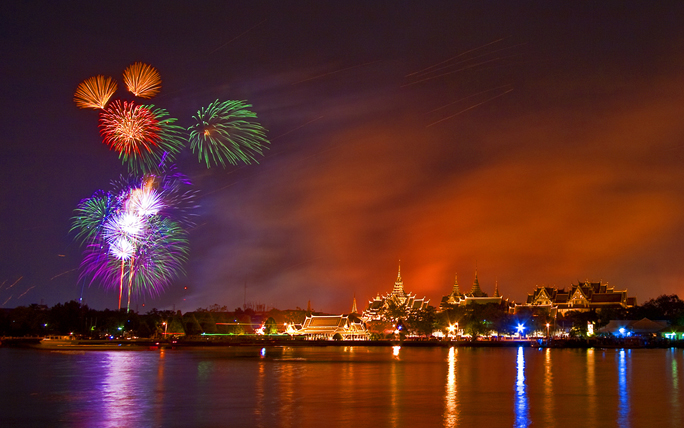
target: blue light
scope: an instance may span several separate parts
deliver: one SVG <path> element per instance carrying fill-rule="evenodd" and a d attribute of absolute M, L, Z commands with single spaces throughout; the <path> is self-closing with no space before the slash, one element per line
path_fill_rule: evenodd
<path fill-rule="evenodd" d="M 522 333 L 524 331 L 525 327 L 523 324 L 518 324 L 517 329 L 518 333 Z"/>
<path fill-rule="evenodd" d="M 625 329 L 624 327 L 620 327 L 622 328 L 618 328 L 620 329 L 618 330 L 620 334 L 624 336 L 625 334 Z"/>
<path fill-rule="evenodd" d="M 261 356 L 264 357 L 266 356 L 266 348 L 262 348 L 260 352 Z"/>

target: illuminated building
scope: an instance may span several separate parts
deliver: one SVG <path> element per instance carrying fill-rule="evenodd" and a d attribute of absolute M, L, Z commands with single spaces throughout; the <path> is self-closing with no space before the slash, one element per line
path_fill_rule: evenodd
<path fill-rule="evenodd" d="M 463 294 L 460 290 L 458 283 L 457 274 L 450 295 L 443 296 L 440 303 L 439 311 L 442 311 L 455 308 L 458 306 L 464 306 L 476 304 L 491 304 L 489 303 L 501 304 L 503 300 L 499 293 L 498 286 L 498 281 L 495 286 L 494 296 L 489 297 L 487 293 L 483 292 L 480 286 L 477 274 L 475 270 L 475 277 L 470 292 Z"/>
<path fill-rule="evenodd" d="M 529 307 L 535 309 L 546 309 L 552 314 L 556 313 L 561 314 L 571 311 L 589 311 L 594 310 L 598 311 L 609 308 L 617 309 L 622 308 L 630 308 L 636 306 L 636 298 L 627 296 L 627 290 L 616 290 L 601 281 L 593 282 L 587 280 L 583 283 L 571 284 L 569 289 L 553 287 L 537 286 L 533 293 L 529 294 L 526 303 L 522 305 L 516 305 L 516 309 L 523 307 Z"/>
<path fill-rule="evenodd" d="M 375 298 L 369 301 L 368 307 L 363 313 L 363 319 L 368 321 L 375 320 L 381 320 L 383 316 L 395 319 L 407 316 L 411 313 L 427 309 L 429 305 L 429 300 L 424 297 L 419 299 L 413 294 L 405 292 L 401 276 L 400 265 L 399 266 L 398 275 L 392 291 L 384 296 L 377 295 Z"/>
<path fill-rule="evenodd" d="M 295 330 L 288 330 L 288 334 L 303 336 L 311 340 L 334 340 L 336 335 L 339 335 L 339 340 L 368 340 L 370 335 L 366 328 L 365 324 L 358 318 L 352 315 L 310 315 L 306 317 L 301 329 Z"/>

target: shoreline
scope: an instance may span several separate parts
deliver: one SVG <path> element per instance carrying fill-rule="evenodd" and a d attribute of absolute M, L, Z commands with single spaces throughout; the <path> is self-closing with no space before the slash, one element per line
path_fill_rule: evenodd
<path fill-rule="evenodd" d="M 45 341 L 40 338 L 0 338 L 0 347 L 27 348 L 42 350 L 69 350 L 90 351 L 179 349 L 239 347 L 380 347 L 439 347 L 499 348 L 522 347 L 576 349 L 651 349 L 684 348 L 684 341 L 670 342 L 661 341 L 653 342 L 590 340 L 555 340 L 533 339 L 490 341 L 485 340 L 479 341 L 461 340 L 447 341 L 425 340 L 409 340 L 397 341 L 389 340 L 367 341 L 355 341 L 305 340 L 279 337 L 258 339 L 239 337 L 215 339 L 156 340 L 148 339 L 114 340 L 85 339 L 83 340 Z"/>

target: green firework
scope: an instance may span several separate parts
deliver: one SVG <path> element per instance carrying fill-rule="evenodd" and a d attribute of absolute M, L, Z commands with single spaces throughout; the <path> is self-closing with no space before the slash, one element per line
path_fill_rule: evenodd
<path fill-rule="evenodd" d="M 207 107 L 200 109 L 193 119 L 197 122 L 188 128 L 190 135 L 189 139 L 193 153 L 197 153 L 200 162 L 204 161 L 209 169 L 213 163 L 216 167 L 220 164 L 225 168 L 227 162 L 235 166 L 239 161 L 247 164 L 258 163 L 254 156 L 258 155 L 263 156 L 263 150 L 267 149 L 269 142 L 266 136 L 266 129 L 256 121 L 256 114 L 248 109 L 253 106 L 243 101 L 229 101 L 221 102 L 217 100 Z"/>

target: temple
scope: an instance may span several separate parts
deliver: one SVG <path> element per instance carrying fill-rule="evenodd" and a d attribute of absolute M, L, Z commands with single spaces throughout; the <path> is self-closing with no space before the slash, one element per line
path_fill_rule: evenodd
<path fill-rule="evenodd" d="M 406 293 L 401 275 L 401 268 L 399 264 L 397 280 L 395 282 L 392 291 L 384 296 L 377 295 L 375 298 L 369 301 L 368 307 L 363 313 L 363 319 L 369 321 L 382 319 L 383 317 L 396 318 L 409 315 L 412 312 L 424 310 L 429 306 L 429 300 L 424 297 L 419 299 L 414 294 Z"/>
<path fill-rule="evenodd" d="M 516 305 L 516 310 L 523 307 L 530 307 L 536 309 L 546 309 L 552 314 L 563 314 L 570 311 L 587 311 L 607 309 L 630 308 L 636 306 L 636 297 L 627 297 L 627 290 L 617 290 L 613 287 L 609 287 L 607 282 L 591 282 L 587 280 L 583 283 L 571 284 L 569 289 L 553 287 L 537 286 L 533 293 L 529 294 L 526 303 L 522 305 Z"/>
<path fill-rule="evenodd" d="M 357 316 L 351 315 L 311 315 L 307 316 L 301 328 L 288 331 L 290 335 L 303 336 L 309 340 L 368 340 L 370 336 L 365 325 Z"/>
<path fill-rule="evenodd" d="M 442 297 L 439 307 L 439 311 L 443 311 L 455 308 L 459 306 L 464 306 L 476 304 L 491 304 L 489 303 L 501 304 L 503 300 L 499 293 L 498 286 L 498 280 L 495 284 L 494 297 L 489 297 L 487 293 L 483 292 L 480 286 L 476 269 L 473 284 L 469 293 L 461 293 L 456 274 L 451 293 Z"/>

